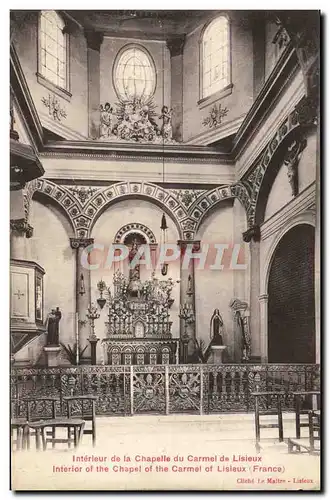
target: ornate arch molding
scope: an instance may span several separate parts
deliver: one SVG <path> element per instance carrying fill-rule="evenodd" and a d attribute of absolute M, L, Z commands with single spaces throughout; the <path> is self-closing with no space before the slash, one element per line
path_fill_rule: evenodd
<path fill-rule="evenodd" d="M 118 244 L 123 242 L 126 236 L 133 231 L 136 232 L 142 233 L 146 239 L 147 243 L 156 245 L 157 241 L 153 232 L 148 227 L 143 224 L 139 223 L 130 223 L 121 227 L 117 232 L 114 239 L 114 243 Z"/>
<path fill-rule="evenodd" d="M 183 204 L 175 198 L 171 192 L 151 183 L 135 182 L 120 182 L 106 187 L 98 188 L 87 188 L 83 187 L 58 185 L 47 179 L 38 179 L 37 184 L 37 191 L 45 194 L 54 199 L 64 210 L 75 231 L 75 237 L 80 238 L 89 238 L 94 224 L 101 214 L 112 202 L 134 197 L 138 197 L 149 200 L 162 208 L 174 221 L 177 227 L 180 240 L 182 237 L 182 227 L 181 222 L 187 218 L 188 214 L 187 210 Z"/>
<path fill-rule="evenodd" d="M 55 201 L 59 205 L 73 228 L 74 238 L 84 238 L 88 237 L 86 228 L 82 223 L 80 225 L 81 205 L 67 187 L 55 183 L 47 179 L 37 179 L 36 192 L 43 194 Z"/>
<path fill-rule="evenodd" d="M 196 239 L 196 234 L 199 230 L 202 223 L 209 213 L 217 206 L 225 200 L 235 199 L 237 191 L 234 186 L 226 186 L 221 186 L 214 189 L 206 192 L 204 196 L 199 197 L 192 207 L 191 213 L 191 217 L 195 217 L 196 221 L 195 232 L 194 236 Z"/>
<path fill-rule="evenodd" d="M 120 182 L 107 187 L 100 190 L 94 194 L 84 208 L 84 213 L 86 217 L 90 217 L 92 221 L 89 227 L 89 232 L 99 217 L 109 205 L 115 201 L 119 201 L 130 198 L 141 198 L 151 202 L 157 205 L 172 218 L 178 230 L 179 236 L 182 237 L 182 232 L 181 221 L 187 216 L 187 212 L 184 206 L 172 195 L 171 191 L 162 188 L 154 184 L 146 182 L 138 182 Z"/>
<path fill-rule="evenodd" d="M 305 122 L 305 106 L 306 102 L 305 97 L 288 116 L 285 120 L 278 128 L 275 134 L 268 144 L 265 150 L 248 175 L 243 177 L 240 181 L 232 187 L 236 195 L 241 201 L 246 211 L 247 215 L 248 229 L 243 234 L 244 241 L 249 242 L 252 238 L 257 242 L 260 237 L 260 231 L 259 226 L 262 221 L 263 213 L 263 206 L 265 202 L 264 195 L 270 188 L 270 173 L 275 174 L 274 165 L 284 161 L 288 148 L 293 141 L 297 140 L 302 148 L 306 131 L 316 123 Z"/>
<path fill-rule="evenodd" d="M 37 191 L 43 193 L 52 198 L 62 207 L 73 227 L 76 238 L 89 238 L 93 227 L 97 219 L 111 203 L 134 197 L 144 199 L 160 206 L 172 219 L 176 224 L 179 234 L 179 238 L 185 240 L 194 240 L 196 232 L 202 220 L 211 208 L 223 200 L 231 198 L 236 196 L 237 189 L 232 186 L 220 186 L 209 191 L 203 190 L 167 190 L 149 182 L 119 182 L 106 187 L 83 187 L 59 185 L 47 179 L 37 179 Z M 241 200 L 247 200 L 247 190 L 243 187 L 245 194 L 241 193 Z"/>

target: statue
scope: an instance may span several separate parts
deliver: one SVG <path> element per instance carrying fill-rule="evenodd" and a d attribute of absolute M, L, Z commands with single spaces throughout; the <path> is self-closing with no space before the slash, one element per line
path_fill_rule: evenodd
<path fill-rule="evenodd" d="M 238 310 L 235 314 L 237 322 L 241 332 L 242 337 L 242 362 L 246 362 L 250 359 L 251 349 L 251 342 L 249 324 L 249 318 L 246 316 L 243 317 L 240 310 Z"/>
<path fill-rule="evenodd" d="M 113 109 L 110 105 L 110 103 L 106 102 L 104 108 L 102 104 L 100 107 L 101 116 L 100 119 L 101 122 L 100 127 L 100 137 L 102 138 L 106 138 L 110 136 L 111 136 L 112 130 L 112 117 Z"/>
<path fill-rule="evenodd" d="M 210 329 L 211 345 L 223 346 L 223 339 L 222 335 L 223 325 L 223 321 L 219 311 L 219 309 L 215 309 L 210 322 Z"/>
<path fill-rule="evenodd" d="M 47 346 L 58 346 L 59 344 L 59 323 L 61 319 L 62 315 L 60 309 L 59 311 L 59 307 L 57 307 L 55 311 L 55 309 L 52 309 L 50 313 L 48 315 L 46 324 L 47 326 Z"/>
<path fill-rule="evenodd" d="M 141 288 L 140 275 L 140 266 L 138 262 L 133 268 L 132 266 L 132 262 L 136 255 L 138 251 L 139 244 L 135 237 L 132 242 L 132 246 L 128 255 L 130 271 L 129 269 L 129 280 L 128 291 L 130 296 L 135 297 L 140 297 Z"/>
<path fill-rule="evenodd" d="M 287 173 L 292 192 L 292 196 L 297 196 L 299 188 L 298 187 L 298 166 L 301 154 L 306 145 L 306 141 L 296 141 L 295 139 L 289 147 L 285 158 L 284 163 L 287 167 Z"/>
<path fill-rule="evenodd" d="M 171 140 L 172 140 L 172 126 L 171 122 L 172 118 L 172 109 L 168 110 L 168 106 L 163 105 L 161 112 L 162 114 L 158 118 L 163 120 L 163 123 L 161 129 L 161 135 L 164 139 Z"/>
<path fill-rule="evenodd" d="M 138 280 L 140 277 L 139 266 L 138 262 L 133 268 L 131 263 L 135 257 L 138 252 L 138 248 L 139 246 L 138 242 L 136 238 L 134 238 L 132 242 L 132 246 L 129 252 L 128 257 L 130 267 L 130 271 L 129 276 L 130 281 Z"/>

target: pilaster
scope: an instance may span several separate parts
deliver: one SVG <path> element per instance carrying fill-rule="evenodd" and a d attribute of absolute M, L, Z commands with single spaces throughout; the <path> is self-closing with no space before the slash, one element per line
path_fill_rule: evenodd
<path fill-rule="evenodd" d="M 250 243 L 250 306 L 251 344 L 251 357 L 260 357 L 260 338 L 263 334 L 260 323 L 260 313 L 258 296 L 260 292 L 260 243 L 252 240 Z"/>
<path fill-rule="evenodd" d="M 185 322 L 182 318 L 180 321 L 180 332 L 181 346 L 183 338 L 186 343 L 186 347 L 187 351 L 185 355 L 189 358 L 194 353 L 196 338 L 196 318 L 195 295 L 195 258 L 189 258 L 188 265 L 185 267 L 185 255 L 188 247 L 192 254 L 199 252 L 200 248 L 200 241 L 191 241 L 179 240 L 178 244 L 180 248 L 181 254 L 180 283 L 180 304 L 182 307 L 185 303 L 192 309 L 194 316 L 194 320 L 190 322 L 189 321 L 185 327 Z M 181 358 L 180 362 L 187 362 L 187 360 L 182 360 L 183 356 L 181 351 Z M 185 331 L 187 334 L 187 339 L 184 339 Z"/>
<path fill-rule="evenodd" d="M 173 138 L 177 141 L 183 141 L 182 133 L 183 113 L 183 52 L 185 40 L 185 35 L 173 37 L 167 40 L 167 46 L 170 52 L 171 60 L 171 107 L 173 111 L 172 120 Z"/>
<path fill-rule="evenodd" d="M 268 294 L 263 294 L 259 296 L 260 318 L 260 350 L 261 362 L 266 363 L 268 360 L 268 298 L 269 298 Z"/>
<path fill-rule="evenodd" d="M 88 136 L 93 139 L 99 138 L 100 134 L 100 50 L 103 39 L 103 33 L 97 32 L 93 30 L 85 30 L 85 36 L 87 43 L 87 56 L 88 78 Z"/>
<path fill-rule="evenodd" d="M 88 308 L 91 303 L 91 281 L 90 270 L 83 264 L 82 259 L 83 253 L 86 247 L 93 244 L 94 240 L 91 238 L 70 238 L 70 247 L 76 250 L 76 311 L 77 317 L 76 328 L 78 328 L 78 343 L 80 350 L 88 346 L 86 351 L 90 351 L 90 345 L 88 342 L 90 335 L 90 325 L 86 316 Z"/>

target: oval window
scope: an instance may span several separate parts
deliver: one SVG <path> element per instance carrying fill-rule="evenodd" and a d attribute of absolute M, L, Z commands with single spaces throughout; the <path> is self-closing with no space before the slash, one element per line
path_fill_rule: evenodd
<path fill-rule="evenodd" d="M 119 98 L 130 101 L 138 99 L 144 101 L 150 98 L 155 93 L 156 79 L 156 73 L 154 64 L 150 55 L 142 48 L 138 46 L 129 46 L 119 53 L 116 60 L 114 70 L 114 84 L 116 92 Z"/>

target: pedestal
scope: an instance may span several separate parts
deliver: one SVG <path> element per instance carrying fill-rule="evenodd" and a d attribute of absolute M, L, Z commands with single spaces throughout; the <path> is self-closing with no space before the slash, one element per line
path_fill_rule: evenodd
<path fill-rule="evenodd" d="M 213 364 L 221 364 L 223 363 L 222 358 L 223 358 L 223 354 L 227 346 L 211 346 L 211 353 L 209 358 L 208 363 Z"/>
<path fill-rule="evenodd" d="M 186 364 L 188 363 L 188 347 L 189 339 L 185 339 L 181 340 L 180 361 L 181 363 Z"/>
<path fill-rule="evenodd" d="M 96 365 L 96 347 L 97 343 L 99 340 L 100 339 L 95 336 L 91 336 L 88 340 L 90 342 L 91 348 L 91 363 L 92 365 Z"/>
<path fill-rule="evenodd" d="M 57 367 L 59 363 L 58 356 L 59 352 L 61 351 L 61 347 L 59 346 L 44 346 L 44 351 L 46 355 L 47 361 L 47 367 Z"/>

